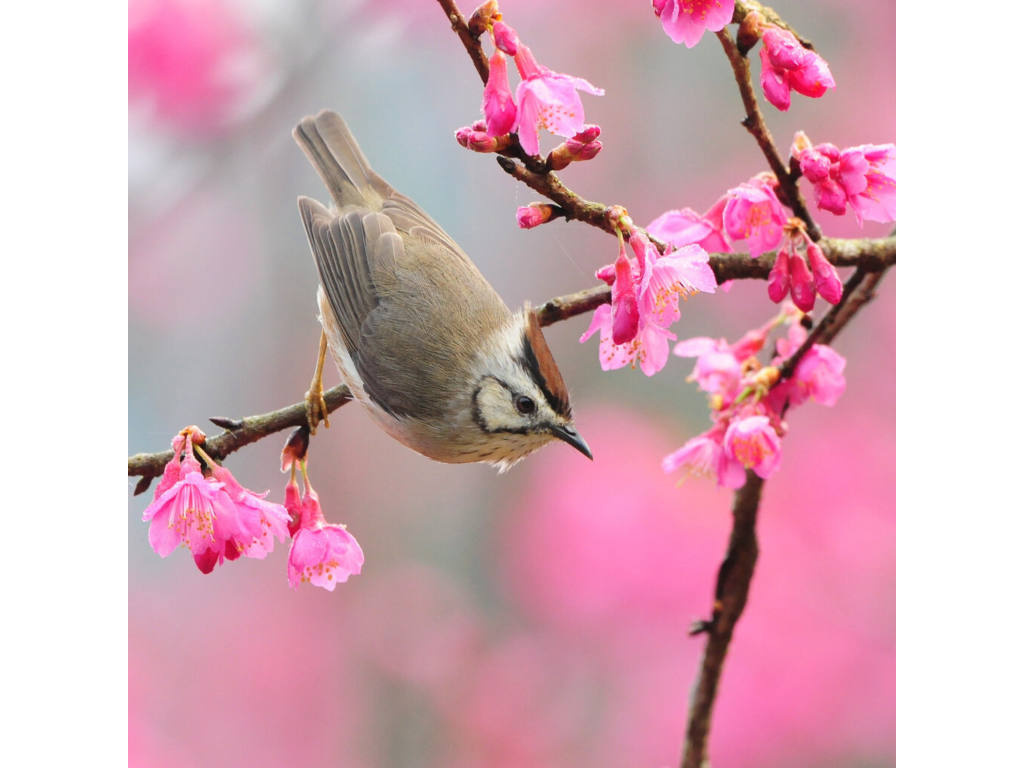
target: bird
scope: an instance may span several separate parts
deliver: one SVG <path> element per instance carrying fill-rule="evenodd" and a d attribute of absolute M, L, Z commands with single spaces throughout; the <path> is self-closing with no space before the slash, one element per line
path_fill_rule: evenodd
<path fill-rule="evenodd" d="M 375 173 L 340 114 L 327 110 L 300 120 L 292 135 L 329 191 L 333 205 L 329 208 L 309 197 L 299 196 L 298 207 L 318 274 L 317 302 L 322 329 L 319 358 L 306 401 L 310 425 L 314 430 L 321 417 L 328 427 L 322 385 L 323 362 L 329 347 L 344 384 L 388 435 L 420 454 L 445 463 L 487 462 L 502 472 L 553 440 L 561 440 L 593 460 L 592 452 L 575 427 L 568 390 L 529 302 L 513 313 L 464 251 L 422 208 Z"/>

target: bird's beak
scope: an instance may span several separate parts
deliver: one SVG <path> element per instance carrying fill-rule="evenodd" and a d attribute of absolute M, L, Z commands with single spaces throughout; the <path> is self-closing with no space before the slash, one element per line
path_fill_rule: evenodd
<path fill-rule="evenodd" d="M 572 425 L 565 425 L 563 426 L 553 425 L 550 430 L 554 436 L 575 448 L 589 459 L 593 460 L 593 456 L 586 442 L 579 434 Z"/>

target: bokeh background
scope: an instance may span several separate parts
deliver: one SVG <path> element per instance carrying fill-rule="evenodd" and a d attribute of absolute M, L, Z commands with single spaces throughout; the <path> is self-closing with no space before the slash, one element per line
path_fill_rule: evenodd
<path fill-rule="evenodd" d="M 728 533 L 730 494 L 710 481 L 663 475 L 659 459 L 708 425 L 705 400 L 685 379 L 692 364 L 675 358 L 653 379 L 634 371 L 600 372 L 595 341 L 577 343 L 589 320 L 581 316 L 545 331 L 573 394 L 579 425 L 597 457 L 592 464 L 564 446 L 552 445 L 501 477 L 488 467 L 436 465 L 388 439 L 357 406 L 344 407 L 312 441 L 310 471 L 330 521 L 347 523 L 367 553 L 364 573 L 332 592 L 286 584 L 286 544 L 264 561 L 240 560 L 203 577 L 183 549 L 163 561 L 150 550 L 140 516 L 152 493 L 130 500 L 126 520 L 129 540 L 129 753 L 132 766 L 577 766 L 663 766 L 678 761 L 689 693 L 704 640 L 686 637 L 689 622 L 705 615 Z M 344 114 L 378 172 L 421 204 L 460 242 L 511 306 L 592 286 L 594 269 L 614 259 L 615 240 L 581 224 L 554 223 L 528 232 L 515 228 L 515 208 L 537 197 L 502 174 L 491 158 L 458 148 L 452 131 L 477 119 L 482 85 L 435 2 L 411 1 L 130 0 L 128 8 L 129 430 L 130 452 L 162 450 L 178 428 L 214 415 L 243 416 L 297 401 L 308 386 L 318 339 L 314 270 L 295 206 L 297 194 L 328 197 L 289 134 L 299 117 L 326 107 Z M 715 766 L 889 766 L 895 759 L 895 274 L 835 345 L 848 360 L 848 391 L 833 410 L 811 403 L 791 413 L 782 470 L 766 484 L 760 526 L 762 555 L 721 686 L 710 744 Z M 588 199 L 625 204 L 640 224 L 675 206 L 705 210 L 721 192 L 765 168 L 758 148 L 738 123 L 743 115 L 730 70 L 713 36 L 691 51 L 668 41 L 647 2 L 505 0 L 504 14 L 544 64 L 606 88 L 605 97 L 584 97 L 588 120 L 602 125 L 603 154 L 561 175 Z M 789 113 L 765 110 L 781 148 L 797 129 L 840 146 L 895 141 L 895 2 L 778 0 L 773 6 L 826 55 L 839 87 L 818 101 L 795 96 Z M 737 283 L 730 293 L 690 300 L 676 333 L 734 338 L 774 313 L 761 284 Z M 276 471 L 283 435 L 232 455 L 227 464 L 243 483 L 282 500 L 285 478 Z M 884 235 L 888 227 L 819 215 L 830 236 Z"/>

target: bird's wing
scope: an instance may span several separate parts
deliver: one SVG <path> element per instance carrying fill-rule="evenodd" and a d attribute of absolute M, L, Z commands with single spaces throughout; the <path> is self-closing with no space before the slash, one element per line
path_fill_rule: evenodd
<path fill-rule="evenodd" d="M 456 245 L 454 255 L 450 246 L 432 236 L 422 223 L 411 226 L 419 232 L 403 239 L 402 232 L 419 208 L 412 203 L 390 209 L 390 214 L 352 207 L 336 215 L 312 199 L 301 197 L 299 207 L 323 287 L 344 342 L 369 398 L 393 416 L 435 419 L 444 415 L 466 386 L 460 375 L 468 369 L 482 339 L 506 322 L 510 312 L 485 279 Z"/>

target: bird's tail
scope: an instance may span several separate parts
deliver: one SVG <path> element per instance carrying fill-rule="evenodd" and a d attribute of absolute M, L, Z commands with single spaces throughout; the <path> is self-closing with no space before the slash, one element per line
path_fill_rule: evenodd
<path fill-rule="evenodd" d="M 326 110 L 313 117 L 308 115 L 293 129 L 293 136 L 328 189 L 338 209 L 351 205 L 364 205 L 379 209 L 383 198 L 387 196 L 390 189 L 389 185 L 373 171 L 344 120 L 337 113 Z"/>

